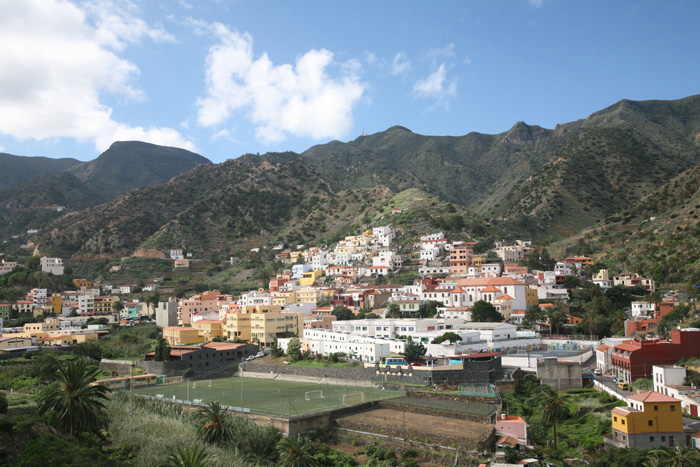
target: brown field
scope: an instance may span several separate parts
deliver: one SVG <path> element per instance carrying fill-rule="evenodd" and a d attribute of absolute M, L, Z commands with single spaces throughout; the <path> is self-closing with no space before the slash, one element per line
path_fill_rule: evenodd
<path fill-rule="evenodd" d="M 384 426 L 395 430 L 400 429 L 405 425 L 408 430 L 423 432 L 427 435 L 441 435 L 480 440 L 486 438 L 492 429 L 492 425 L 420 414 L 383 409 L 378 409 L 345 417 L 338 419 L 351 422 Z"/>

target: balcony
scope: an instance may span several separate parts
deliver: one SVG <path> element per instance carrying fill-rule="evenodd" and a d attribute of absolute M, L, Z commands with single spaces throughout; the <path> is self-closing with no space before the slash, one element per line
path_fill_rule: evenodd
<path fill-rule="evenodd" d="M 624 448 L 628 447 L 626 444 L 618 440 L 615 440 L 611 434 L 605 434 L 604 437 L 604 447 Z"/>

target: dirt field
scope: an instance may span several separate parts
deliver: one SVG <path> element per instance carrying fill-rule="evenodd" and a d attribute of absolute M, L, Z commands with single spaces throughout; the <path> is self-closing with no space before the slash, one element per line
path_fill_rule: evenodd
<path fill-rule="evenodd" d="M 480 440 L 486 438 L 492 429 L 491 425 L 419 414 L 383 409 L 379 409 L 338 419 L 353 422 L 383 426 L 394 429 L 401 429 L 405 425 L 408 430 L 424 432 L 429 436 L 434 434 Z"/>

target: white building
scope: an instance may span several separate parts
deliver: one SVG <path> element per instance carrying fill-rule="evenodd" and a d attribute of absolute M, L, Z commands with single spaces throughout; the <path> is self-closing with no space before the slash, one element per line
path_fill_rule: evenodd
<path fill-rule="evenodd" d="M 50 273 L 56 275 L 63 275 L 64 271 L 63 263 L 61 258 L 41 257 L 41 264 L 42 272 L 46 273 Z"/>
<path fill-rule="evenodd" d="M 438 232 L 436 233 L 435 233 L 423 236 L 420 237 L 421 242 L 425 242 L 427 241 L 444 239 L 445 237 L 444 233 L 442 232 Z"/>
<path fill-rule="evenodd" d="M 391 243 L 395 236 L 395 235 L 390 226 L 386 226 L 378 227 L 373 228 L 373 235 L 382 246 L 388 247 Z"/>
<path fill-rule="evenodd" d="M 650 302 L 642 301 L 631 302 L 631 311 L 633 317 L 647 317 L 651 315 L 651 313 L 655 311 L 655 307 L 654 303 Z"/>
<path fill-rule="evenodd" d="M 685 385 L 686 371 L 684 367 L 672 365 L 654 365 L 652 368 L 652 375 L 654 391 L 680 400 L 682 411 L 696 418 L 700 412 L 700 393 L 696 387 Z"/>
<path fill-rule="evenodd" d="M 174 260 L 179 259 L 184 259 L 183 250 L 181 249 L 171 249 L 170 252 L 170 258 Z"/>
<path fill-rule="evenodd" d="M 436 247 L 433 247 L 429 249 L 422 249 L 420 252 L 420 259 L 424 261 L 432 261 L 436 260 L 439 255 L 440 249 Z"/>

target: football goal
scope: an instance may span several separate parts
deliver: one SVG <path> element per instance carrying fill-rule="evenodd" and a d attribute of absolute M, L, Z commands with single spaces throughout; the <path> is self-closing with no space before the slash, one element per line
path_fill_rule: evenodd
<path fill-rule="evenodd" d="M 367 394 L 363 392 L 354 393 L 348 394 L 343 395 L 343 405 L 346 406 L 358 405 L 358 404 L 366 402 L 368 398 Z"/>
<path fill-rule="evenodd" d="M 199 381 L 194 381 L 192 385 L 192 388 L 195 389 L 197 388 L 197 383 L 199 383 L 200 387 L 212 387 L 212 383 L 211 380 L 203 380 Z"/>
<path fill-rule="evenodd" d="M 323 390 L 312 390 L 314 391 L 309 391 L 305 392 L 305 400 L 308 401 L 322 399 L 326 398 L 325 397 L 323 393 Z"/>
<path fill-rule="evenodd" d="M 178 384 L 183 383 L 183 377 L 181 376 L 168 376 L 170 377 L 162 376 L 158 376 L 156 379 L 156 384 L 159 385 L 163 385 Z"/>

